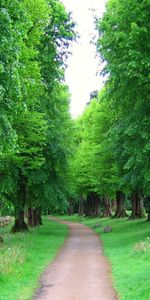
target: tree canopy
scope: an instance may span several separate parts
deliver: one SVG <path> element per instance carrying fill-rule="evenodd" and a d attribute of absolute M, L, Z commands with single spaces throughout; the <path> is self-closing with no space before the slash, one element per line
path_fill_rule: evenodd
<path fill-rule="evenodd" d="M 106 5 L 106 11 L 101 19 L 97 20 L 96 25 L 99 35 L 97 43 L 97 49 L 104 63 L 104 68 L 102 72 L 106 79 L 105 88 L 97 95 L 95 93 L 90 102 L 83 115 L 77 122 L 80 128 L 78 133 L 82 132 L 79 145 L 78 145 L 74 160 L 74 166 L 76 174 L 77 188 L 79 194 L 87 195 L 92 192 L 98 193 L 100 198 L 115 199 L 115 193 L 121 192 L 126 194 L 126 198 L 131 198 L 132 202 L 132 218 L 143 216 L 143 198 L 149 195 L 149 160 L 150 154 L 149 142 L 150 138 L 149 117 L 150 110 L 149 91 L 150 56 L 149 29 L 149 12 L 150 5 L 149 1 L 140 1 L 137 5 L 137 1 L 126 0 L 109 0 Z"/>
<path fill-rule="evenodd" d="M 23 218 L 24 208 L 47 209 L 52 209 L 60 206 L 64 207 L 66 190 L 65 183 L 65 176 L 67 165 L 67 157 L 69 154 L 69 136 L 68 132 L 71 123 L 71 119 L 69 111 L 69 102 L 70 96 L 67 88 L 63 82 L 66 63 L 66 59 L 69 53 L 69 45 L 75 36 L 74 27 L 74 23 L 61 2 L 57 1 L 37 0 L 39 1 L 25 0 L 1 1 L 0 8 L 0 36 L 1 40 L 0 53 L 0 96 L 1 102 L 0 125 L 0 133 L 1 137 L 0 146 L 1 176 L 0 190 L 1 198 L 9 200 L 14 204 L 16 220 L 13 231 L 27 228 Z"/>
<path fill-rule="evenodd" d="M 132 211 L 131 218 L 142 217 L 144 213 L 143 200 L 150 216 L 149 188 L 150 176 L 150 124 L 149 120 L 150 108 L 149 74 L 150 70 L 150 45 L 149 41 L 150 29 L 149 18 L 150 4 L 148 0 L 138 2 L 134 0 L 108 0 L 106 7 L 106 11 L 101 19 L 96 20 L 96 27 L 98 32 L 97 51 L 104 63 L 103 74 L 105 78 L 105 87 L 100 91 L 91 91 L 90 101 L 87 105 L 83 114 L 76 120 L 71 119 L 69 108 L 70 95 L 68 88 L 64 83 L 64 73 L 66 66 L 67 58 L 70 53 L 70 44 L 75 37 L 75 25 L 70 14 L 66 12 L 64 5 L 59 0 L 24 0 L 6 1 L 2 0 L 0 4 L 0 100 L 1 104 L 0 121 L 0 194 L 2 203 L 12 203 L 15 209 L 16 221 L 12 231 L 28 228 L 24 220 L 24 211 L 28 209 L 30 226 L 33 213 L 38 218 L 41 212 L 59 212 L 72 211 L 71 206 L 82 211 L 85 205 L 85 214 L 111 216 L 112 205 L 115 198 L 117 204 L 115 216 L 126 216 L 124 203 L 131 200 L 130 205 Z"/>

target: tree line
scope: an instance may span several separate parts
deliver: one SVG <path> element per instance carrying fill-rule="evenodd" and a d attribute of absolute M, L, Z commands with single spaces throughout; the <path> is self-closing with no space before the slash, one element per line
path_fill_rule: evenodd
<path fill-rule="evenodd" d="M 21 0 L 7 1 L 3 0 L 0 4 L 0 100 L 1 104 L 0 123 L 0 207 L 6 206 L 10 203 L 14 206 L 15 216 L 15 223 L 11 231 L 27 230 L 27 225 L 24 219 L 25 211 L 30 226 L 35 226 L 41 224 L 41 213 L 53 213 L 76 212 L 90 216 L 112 216 L 112 209 L 115 217 L 123 217 L 127 215 L 127 207 L 131 212 L 131 219 L 140 218 L 145 215 L 145 208 L 148 213 L 148 220 L 150 220 L 150 124 L 149 120 L 150 110 L 150 25 L 149 21 L 150 13 L 150 4 L 148 0 L 128 0 L 108 0 L 103 18 L 96 20 L 96 26 L 99 36 L 97 43 L 97 50 L 104 65 L 103 73 L 105 80 L 105 87 L 99 92 L 95 91 L 91 93 L 91 99 L 82 116 L 72 121 L 69 111 L 69 93 L 68 88 L 64 83 L 64 72 L 71 42 L 75 37 L 75 26 L 70 14 L 66 13 L 63 4 L 57 0 Z"/>
<path fill-rule="evenodd" d="M 68 88 L 64 83 L 64 72 L 69 51 L 69 45 L 75 36 L 74 25 L 70 14 L 67 13 L 62 3 L 56 0 L 6 0 L 1 0 L 0 5 L 0 100 L 1 105 L 0 116 L 0 203 L 1 207 L 9 203 L 14 206 L 15 216 L 15 222 L 11 232 L 23 230 L 27 230 L 27 225 L 24 219 L 24 214 L 27 210 L 28 221 L 29 225 L 34 226 L 38 225 L 42 222 L 41 217 L 41 211 L 54 210 L 66 206 L 66 200 L 67 188 L 65 184 L 67 162 L 67 158 L 70 152 L 69 139 L 69 131 L 71 127 L 71 119 L 69 111 L 69 101 L 70 97 Z"/>
<path fill-rule="evenodd" d="M 140 218 L 145 215 L 145 207 L 148 213 L 148 220 L 150 221 L 150 125 L 149 117 L 150 113 L 150 25 L 149 21 L 150 15 L 150 2 L 146 0 L 137 1 L 135 0 L 108 0 L 106 7 L 106 11 L 104 15 L 101 19 L 96 20 L 96 25 L 99 35 L 97 43 L 97 50 L 104 65 L 103 72 L 105 79 L 105 87 L 98 93 L 92 93 L 91 101 L 87 106 L 83 115 L 75 121 L 74 155 L 70 162 L 70 176 L 72 180 L 71 184 L 72 192 L 80 195 L 80 199 L 79 212 L 88 215 L 92 215 L 111 216 L 113 208 L 115 217 L 123 217 L 127 215 L 126 210 L 126 204 L 131 213 L 130 219 Z"/>

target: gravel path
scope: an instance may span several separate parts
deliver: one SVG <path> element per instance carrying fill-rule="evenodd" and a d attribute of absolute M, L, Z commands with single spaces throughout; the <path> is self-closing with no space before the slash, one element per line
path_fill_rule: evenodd
<path fill-rule="evenodd" d="M 34 300 L 116 300 L 117 297 L 112 285 L 109 266 L 103 255 L 98 235 L 92 230 L 81 224 L 76 223 L 64 222 L 69 226 L 70 234 L 62 249 L 54 262 L 47 268 L 40 281 L 41 286 L 37 291 Z"/>

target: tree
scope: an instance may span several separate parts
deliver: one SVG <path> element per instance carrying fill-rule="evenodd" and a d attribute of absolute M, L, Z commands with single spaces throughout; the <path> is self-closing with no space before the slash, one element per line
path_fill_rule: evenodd
<path fill-rule="evenodd" d="M 67 87 L 63 84 L 65 63 L 67 57 L 69 53 L 69 46 L 75 35 L 74 32 L 74 24 L 72 21 L 71 16 L 67 14 L 63 5 L 58 1 L 49 1 L 49 5 L 51 13 L 51 18 L 46 27 L 45 28 L 45 33 L 38 48 L 39 52 L 39 59 L 41 63 L 41 73 L 45 87 L 44 94 L 42 101 L 41 110 L 45 115 L 48 126 L 45 149 L 44 147 L 44 154 L 45 162 L 41 168 L 32 173 L 30 184 L 30 192 L 34 197 L 36 203 L 34 203 L 37 207 L 53 211 L 60 210 L 66 210 L 68 205 L 66 198 L 67 191 L 66 180 L 67 169 L 70 144 L 69 134 L 70 134 L 71 119 L 69 111 L 69 102 L 70 96 Z"/>
<path fill-rule="evenodd" d="M 85 206 L 86 214 L 91 215 L 95 214 L 98 215 L 100 214 L 100 205 L 104 216 L 111 216 L 111 203 L 110 199 L 112 199 L 115 192 L 115 181 L 116 177 L 114 162 L 112 153 L 110 145 L 110 141 L 109 132 L 114 118 L 111 112 L 110 103 L 107 102 L 105 90 L 99 94 L 97 99 L 93 99 L 86 109 L 83 115 L 77 122 L 79 126 L 81 132 L 79 142 L 72 165 L 73 169 L 73 173 L 75 173 L 76 186 L 76 190 L 80 197 L 82 199 L 87 197 L 87 201 L 84 202 Z"/>
<path fill-rule="evenodd" d="M 1 195 L 11 201 L 15 208 L 15 223 L 12 231 L 27 230 L 27 226 L 24 221 L 24 211 L 25 207 L 36 209 L 44 208 L 46 203 L 51 203 L 50 198 L 54 196 L 53 206 L 56 207 L 58 198 L 61 202 L 65 202 L 65 193 L 64 184 L 67 165 L 67 158 L 68 152 L 67 148 L 69 144 L 68 127 L 70 123 L 69 106 L 69 94 L 67 88 L 62 83 L 66 58 L 69 52 L 69 45 L 74 36 L 74 24 L 71 19 L 70 15 L 66 13 L 63 5 L 58 1 L 50 1 L 42 0 L 34 1 L 30 0 L 16 1 L 2 1 L 1 6 L 1 29 L 0 33 L 2 42 L 0 49 L 1 60 L 0 73 L 2 81 L 0 98 L 2 106 L 1 117 L 1 142 L 0 147 L 1 153 Z"/>
<path fill-rule="evenodd" d="M 98 43 L 98 50 L 101 54 L 103 59 L 106 63 L 104 70 L 104 74 L 108 74 L 109 89 L 108 91 L 113 101 L 113 109 L 117 114 L 117 119 L 114 127 L 112 131 L 114 144 L 114 153 L 122 188 L 130 194 L 132 199 L 132 218 L 143 216 L 142 200 L 143 194 L 147 193 L 146 188 L 146 181 L 147 157 L 149 157 L 149 128 L 148 115 L 150 110 L 149 103 L 149 92 L 148 75 L 150 70 L 149 59 L 149 8 L 149 1 L 140 1 L 137 6 L 137 1 L 122 1 L 118 0 L 116 1 L 112 0 L 108 2 L 105 16 L 97 23 L 100 36 Z"/>

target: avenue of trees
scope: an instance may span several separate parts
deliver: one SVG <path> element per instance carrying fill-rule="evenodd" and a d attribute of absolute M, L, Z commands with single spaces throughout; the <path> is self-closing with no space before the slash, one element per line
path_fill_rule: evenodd
<path fill-rule="evenodd" d="M 71 15 L 66 13 L 64 6 L 58 0 L 6 0 L 1 0 L 0 5 L 0 101 L 1 106 L 0 115 L 0 202 L 1 208 L 9 202 L 14 207 L 15 215 L 15 223 L 11 231 L 26 230 L 27 226 L 24 220 L 24 211 L 28 211 L 28 221 L 31 226 L 38 225 L 41 221 L 40 212 L 45 210 L 52 209 L 66 205 L 66 192 L 65 180 L 67 164 L 67 157 L 69 153 L 69 132 L 71 124 L 71 118 L 69 112 L 69 94 L 68 89 L 63 82 L 66 60 L 69 53 L 69 47 L 70 43 L 74 38 L 74 24 L 71 18 Z"/>
<path fill-rule="evenodd" d="M 1 105 L 0 116 L 0 208 L 13 205 L 15 213 L 15 223 L 11 231 L 27 230 L 27 225 L 24 219 L 25 211 L 28 218 L 28 225 L 33 226 L 41 224 L 41 213 L 77 212 L 81 215 L 111 217 L 113 212 L 113 217 L 122 217 L 127 216 L 126 208 L 131 209 L 131 219 L 140 218 L 145 215 L 146 209 L 150 221 L 150 80 L 150 0 L 144 0 L 110 0 L 106 3 L 106 11 L 102 19 L 95 21 L 99 36 L 97 43 L 97 50 L 104 65 L 103 74 L 105 78 L 105 87 L 99 92 L 91 92 L 91 99 L 82 116 L 75 120 L 71 119 L 69 111 L 69 94 L 68 89 L 64 83 L 64 72 L 69 51 L 69 45 L 75 37 L 75 30 L 71 15 L 67 14 L 62 3 L 57 0 L 1 0 L 0 5 L 0 101 Z"/>
<path fill-rule="evenodd" d="M 98 20 L 96 24 L 99 34 L 99 38 L 97 44 L 97 50 L 100 54 L 105 66 L 103 70 L 103 74 L 106 79 L 105 87 L 97 96 L 95 92 L 90 94 L 94 97 L 87 107 L 84 113 L 76 122 L 76 138 L 75 142 L 76 148 L 73 158 L 70 163 L 70 169 L 75 179 L 72 183 L 72 189 L 80 195 L 80 212 L 86 215 L 92 215 L 111 216 L 113 208 L 115 217 L 121 217 L 126 216 L 125 202 L 132 212 L 130 218 L 141 218 L 145 213 L 144 204 L 148 213 L 148 220 L 150 220 L 150 125 L 149 117 L 150 115 L 150 25 L 149 21 L 150 15 L 150 2 L 146 0 L 145 1 L 127 0 L 109 0 L 106 6 L 106 11 L 102 19 Z M 115 202 L 116 209 L 112 207 Z"/>

